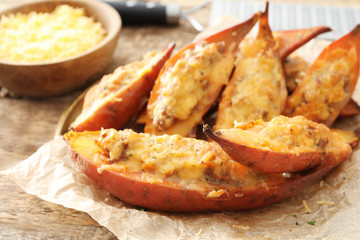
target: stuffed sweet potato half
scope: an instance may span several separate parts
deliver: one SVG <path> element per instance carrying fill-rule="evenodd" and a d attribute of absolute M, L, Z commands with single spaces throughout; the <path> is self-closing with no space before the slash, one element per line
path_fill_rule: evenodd
<path fill-rule="evenodd" d="M 342 110 L 350 100 L 356 86 L 359 75 L 360 41 L 360 25 L 357 25 L 350 33 L 335 41 L 325 48 L 305 74 L 302 80 L 296 88 L 294 92 L 288 97 L 283 114 L 290 116 L 302 115 L 311 120 L 331 126 Z"/>
<path fill-rule="evenodd" d="M 144 133 L 136 133 L 131 130 L 117 131 L 113 129 L 93 132 L 68 132 L 64 137 L 69 146 L 70 155 L 82 171 L 97 184 L 125 202 L 153 210 L 179 212 L 236 210 L 249 209 L 271 204 L 292 196 L 317 181 L 332 169 L 335 165 L 326 165 L 302 172 L 293 173 L 288 176 L 281 174 L 267 174 L 254 170 L 232 160 L 217 144 L 191 138 L 185 138 L 179 135 L 170 135 L 156 136 Z"/>
<path fill-rule="evenodd" d="M 192 43 L 181 50 L 167 61 L 159 75 L 150 96 L 149 102 L 147 106 L 147 118 L 145 128 L 145 132 L 158 135 L 165 134 L 179 134 L 183 136 L 194 136 L 194 130 L 208 110 L 214 104 L 224 85 L 226 85 L 233 69 L 235 57 L 234 53 L 239 43 L 251 29 L 259 19 L 260 13 L 256 13 L 253 17 L 246 21 L 217 33 L 197 42 Z"/>
<path fill-rule="evenodd" d="M 283 116 L 277 116 L 267 123 L 260 119 L 252 122 L 236 124 L 234 128 L 228 129 L 224 129 L 213 132 L 209 126 L 204 127 L 204 131 L 208 137 L 218 143 L 221 147 L 232 159 L 245 165 L 263 172 L 275 173 L 303 171 L 318 165 L 322 165 L 335 166 L 342 162 L 349 157 L 352 151 L 351 145 L 354 143 L 345 140 L 345 133 L 341 135 L 339 131 L 335 133 L 323 124 L 319 124 L 309 120 L 302 116 L 291 118 Z M 347 134 L 355 134 L 351 132 Z"/>
<path fill-rule="evenodd" d="M 103 128 L 120 128 L 138 113 L 144 100 L 148 97 L 156 79 L 164 63 L 170 56 L 176 44 L 170 43 L 168 47 L 158 52 L 153 51 L 147 53 L 141 61 L 136 61 L 123 66 L 118 67 L 113 73 L 106 75 L 86 93 L 81 113 L 71 125 L 70 128 L 75 131 L 96 130 Z"/>
<path fill-rule="evenodd" d="M 242 41 L 239 47 L 239 53 L 235 63 L 235 69 L 229 83 L 224 90 L 222 94 L 218 109 L 217 119 L 214 128 L 217 129 L 232 128 L 234 121 L 245 122 L 255 120 L 261 118 L 265 120 L 269 120 L 276 116 L 280 115 L 285 105 L 287 95 L 286 82 L 283 72 L 281 59 L 279 57 L 279 51 L 278 44 L 274 38 L 268 23 L 268 4 L 265 13 L 261 15 L 258 33 L 256 39 L 249 39 Z"/>

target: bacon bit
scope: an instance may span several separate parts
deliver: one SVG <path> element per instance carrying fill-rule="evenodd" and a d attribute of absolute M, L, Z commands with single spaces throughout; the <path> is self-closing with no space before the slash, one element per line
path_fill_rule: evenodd
<path fill-rule="evenodd" d="M 334 204 L 334 202 L 330 201 L 317 201 L 318 204 L 326 205 L 331 206 L 335 205 Z"/>
<path fill-rule="evenodd" d="M 305 211 L 307 214 L 311 212 L 311 211 L 306 201 L 304 200 L 302 200 L 303 206 L 304 204 Z"/>
<path fill-rule="evenodd" d="M 98 152 L 107 158 L 110 158 L 109 151 L 108 149 L 104 148 L 100 141 L 96 140 L 95 139 L 95 144 L 99 149 L 100 151 Z"/>
<path fill-rule="evenodd" d="M 213 198 L 220 197 L 225 191 L 222 189 L 218 190 L 214 190 L 210 192 L 205 196 L 208 198 Z"/>

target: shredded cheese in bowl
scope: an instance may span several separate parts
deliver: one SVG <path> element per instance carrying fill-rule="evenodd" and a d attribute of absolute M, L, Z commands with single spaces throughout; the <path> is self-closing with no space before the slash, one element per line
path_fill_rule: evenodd
<path fill-rule="evenodd" d="M 56 7 L 53 12 L 31 12 L 27 14 L 19 13 L 4 15 L 0 17 L 0 59 L 8 61 L 33 63 L 34 62 L 42 62 L 59 60 L 74 56 L 86 51 L 101 42 L 107 34 L 101 24 L 90 17 L 86 16 L 84 8 L 77 8 L 64 4 Z"/>

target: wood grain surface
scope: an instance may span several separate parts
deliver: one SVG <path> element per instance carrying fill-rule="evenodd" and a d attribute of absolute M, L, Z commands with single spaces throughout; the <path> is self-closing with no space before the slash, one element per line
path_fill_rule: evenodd
<path fill-rule="evenodd" d="M 96 222 L 87 214 L 44 201 L 34 196 L 27 194 L 13 182 L 0 175 L 0 239 L 117 239 L 114 235 Z M 14 97 L 6 93 L 5 89 L 0 89 L 0 170 L 10 167 L 30 156 L 42 145 L 53 138 L 57 123 L 62 113 L 82 91 L 79 91 L 62 97 L 34 100 Z M 118 66 L 140 59 L 145 52 L 152 50 L 158 50 L 164 48 L 171 41 L 177 42 L 175 52 L 191 41 L 198 32 L 187 22 L 182 20 L 178 26 L 160 26 L 124 27 L 121 31 L 116 50 L 112 61 L 103 74 L 111 72 Z M 316 4 L 324 4 L 354 6 L 359 7 L 360 3 L 356 0 L 347 1 L 325 0 L 319 0 Z M 175 2 L 181 4 L 184 9 L 194 6 L 204 1 L 200 0 L 187 1 L 175 0 L 163 0 L 162 3 Z M 206 25 L 209 18 L 210 6 L 194 15 L 202 24 Z M 14 2 L 9 0 L 0 0 L 0 9 L 6 7 Z M 313 1 L 307 0 L 303 3 L 312 3 Z"/>

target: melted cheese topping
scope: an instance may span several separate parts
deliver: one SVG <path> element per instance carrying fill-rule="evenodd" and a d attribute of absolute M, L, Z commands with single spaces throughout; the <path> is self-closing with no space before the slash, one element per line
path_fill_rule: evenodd
<path fill-rule="evenodd" d="M 244 183 L 244 178 L 249 168 L 231 160 L 220 148 L 217 144 L 189 138 L 184 138 L 179 135 L 173 135 L 153 136 L 149 134 L 141 133 L 140 134 L 130 130 L 117 131 L 113 129 L 102 130 L 97 144 L 103 150 L 102 154 L 98 156 L 97 161 L 104 164 L 100 168 L 100 172 L 106 169 L 109 170 L 133 172 L 143 172 L 142 176 L 146 181 L 155 182 L 162 182 L 165 178 L 177 179 L 181 184 L 186 185 L 196 182 L 200 182 L 214 184 L 219 182 L 237 185 Z"/>
<path fill-rule="evenodd" d="M 324 122 L 330 117 L 335 109 L 332 107 L 350 97 L 349 83 L 352 78 L 353 73 L 352 69 L 356 61 L 356 53 L 354 48 L 350 51 L 339 48 L 330 52 L 329 52 L 325 59 L 318 59 L 315 67 L 311 68 L 292 96 L 288 100 L 288 105 L 286 114 L 291 116 L 302 115 L 313 121 Z"/>
<path fill-rule="evenodd" d="M 224 58 L 219 49 L 223 44 L 201 42 L 196 45 L 194 49 L 189 49 L 184 52 L 184 56 L 177 61 L 174 66 L 166 68 L 166 71 L 156 80 L 161 82 L 159 96 L 155 102 L 148 107 L 149 112 L 153 117 L 153 123 L 159 130 L 164 130 L 170 127 L 176 119 L 181 120 L 187 120 L 194 110 L 206 95 L 210 84 L 214 83 L 222 85 L 227 83 L 233 64 L 228 64 L 228 59 Z"/>
<path fill-rule="evenodd" d="M 290 118 L 283 116 L 277 116 L 269 122 L 263 122 L 261 119 L 247 124 L 236 124 L 235 128 L 226 130 L 221 130 L 219 131 L 223 137 L 229 140 L 254 147 L 259 147 L 268 150 L 283 152 L 291 152 L 330 151 L 337 149 L 339 146 L 339 141 L 337 137 L 333 136 L 329 128 L 322 124 L 320 124 L 307 120 L 305 117 L 301 116 Z"/>
<path fill-rule="evenodd" d="M 287 95 L 285 81 L 282 70 L 282 65 L 273 49 L 268 49 L 265 39 L 252 39 L 243 42 L 240 46 L 240 52 L 241 54 L 237 60 L 236 68 L 230 83 L 228 91 L 223 94 L 224 98 L 229 97 L 228 101 L 227 106 L 222 114 L 218 116 L 217 124 L 215 128 L 218 129 L 232 128 L 235 120 L 242 122 L 252 121 L 261 118 L 267 121 L 280 114 L 283 109 Z M 230 97 L 225 95 L 231 95 Z"/>
<path fill-rule="evenodd" d="M 60 5 L 52 13 L 43 13 L 31 12 L 27 14 L 18 13 L 1 16 L 0 23 L 0 59 L 18 62 L 40 62 L 58 60 L 73 56 L 86 51 L 96 45 L 105 38 L 105 31 L 99 22 L 95 22 L 93 18 L 87 17 L 83 8 L 75 8 L 68 5 Z"/>
<path fill-rule="evenodd" d="M 287 89 L 291 92 L 292 92 L 296 89 L 297 85 L 301 82 L 306 73 L 306 72 L 309 68 L 309 63 L 299 56 L 295 55 L 296 56 L 289 56 L 291 57 L 287 57 L 285 61 L 283 63 L 283 67 L 286 80 Z"/>

